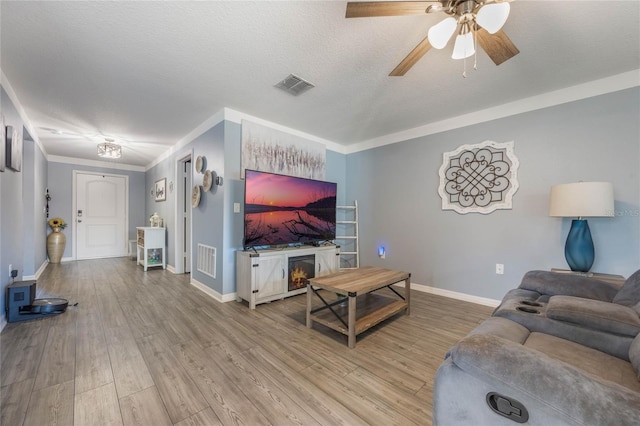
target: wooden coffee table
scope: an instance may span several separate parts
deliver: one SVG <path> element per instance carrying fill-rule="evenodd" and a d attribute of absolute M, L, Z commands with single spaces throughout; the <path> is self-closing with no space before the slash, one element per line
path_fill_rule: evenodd
<path fill-rule="evenodd" d="M 410 273 L 374 267 L 364 267 L 358 269 L 348 270 L 316 278 L 309 279 L 307 285 L 307 301 L 306 322 L 307 328 L 311 328 L 314 321 L 326 326 L 348 336 L 348 347 L 354 349 L 357 335 L 374 326 L 386 319 L 404 310 L 408 316 L 410 312 Z M 341 299 L 331 302 L 327 302 L 318 291 L 319 288 L 348 298 L 348 300 Z M 397 295 L 399 299 L 372 293 L 386 287 Z M 322 302 L 324 306 L 312 309 L 314 293 Z M 402 281 L 406 283 L 402 294 L 391 286 Z"/>

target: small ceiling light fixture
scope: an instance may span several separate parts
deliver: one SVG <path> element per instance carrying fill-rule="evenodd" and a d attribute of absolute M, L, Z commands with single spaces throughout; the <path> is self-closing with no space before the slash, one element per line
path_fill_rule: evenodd
<path fill-rule="evenodd" d="M 474 43 L 473 33 L 470 28 L 468 22 L 462 26 L 462 28 L 460 32 L 456 39 L 452 56 L 452 59 L 463 59 L 471 56 L 476 53 Z"/>
<path fill-rule="evenodd" d="M 115 144 L 113 139 L 105 138 L 105 142 L 97 145 L 98 155 L 99 157 L 111 159 L 117 159 L 121 157 L 122 153 L 122 149 L 121 145 Z"/>
<path fill-rule="evenodd" d="M 447 45 L 454 33 L 458 34 L 455 42 L 452 59 L 464 59 L 476 54 L 475 43 L 478 29 L 483 28 L 490 34 L 496 34 L 504 25 L 509 15 L 510 7 L 508 1 L 453 0 L 446 3 L 446 9 L 439 8 L 432 11 L 443 11 L 451 16 L 430 28 L 428 35 L 428 41 L 435 49 L 442 49 Z M 463 76 L 466 77 L 466 64 Z M 427 13 L 432 12 L 428 8 Z M 473 68 L 476 69 L 476 63 Z"/>
<path fill-rule="evenodd" d="M 458 37 L 463 36 L 470 32 L 476 32 L 479 25 L 492 35 L 498 32 L 505 24 L 510 12 L 510 4 L 507 2 L 498 2 L 488 3 L 484 2 L 467 0 L 468 1 L 452 1 L 443 11 L 451 16 L 447 18 L 431 28 L 428 33 L 428 39 L 430 43 L 434 48 L 441 49 L 445 47 L 449 40 L 458 28 Z"/>

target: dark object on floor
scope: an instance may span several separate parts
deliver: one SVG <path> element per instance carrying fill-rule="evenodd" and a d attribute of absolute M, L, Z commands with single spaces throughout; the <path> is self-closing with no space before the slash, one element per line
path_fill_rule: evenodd
<path fill-rule="evenodd" d="M 36 281 L 20 281 L 7 286 L 6 303 L 5 307 L 7 322 L 15 322 L 38 318 L 50 315 L 56 315 L 65 312 L 69 302 L 65 299 L 59 298 L 51 298 L 35 299 L 36 289 Z"/>

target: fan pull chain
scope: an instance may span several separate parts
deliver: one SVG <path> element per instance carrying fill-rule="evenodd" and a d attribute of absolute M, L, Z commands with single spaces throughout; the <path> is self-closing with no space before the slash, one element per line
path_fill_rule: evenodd
<path fill-rule="evenodd" d="M 478 52 L 477 45 L 477 29 L 473 31 L 474 49 L 474 64 L 473 69 L 476 70 L 477 70 L 477 50 Z"/>
<path fill-rule="evenodd" d="M 474 48 L 474 60 L 473 69 L 475 70 L 479 69 L 477 67 L 477 40 L 476 33 L 475 29 L 472 33 Z M 462 73 L 463 78 L 467 78 L 466 67 L 466 55 L 463 59 L 463 75 Z"/>

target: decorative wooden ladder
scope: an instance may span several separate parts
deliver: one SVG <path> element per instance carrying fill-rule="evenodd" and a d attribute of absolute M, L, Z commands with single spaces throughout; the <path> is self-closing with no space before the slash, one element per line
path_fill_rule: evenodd
<path fill-rule="evenodd" d="M 358 209 L 357 200 L 355 200 L 354 205 L 344 206 L 337 206 L 337 212 L 345 211 L 339 217 L 336 222 L 337 228 L 336 242 L 340 247 L 340 269 L 355 269 L 359 268 L 359 251 L 358 228 Z"/>

